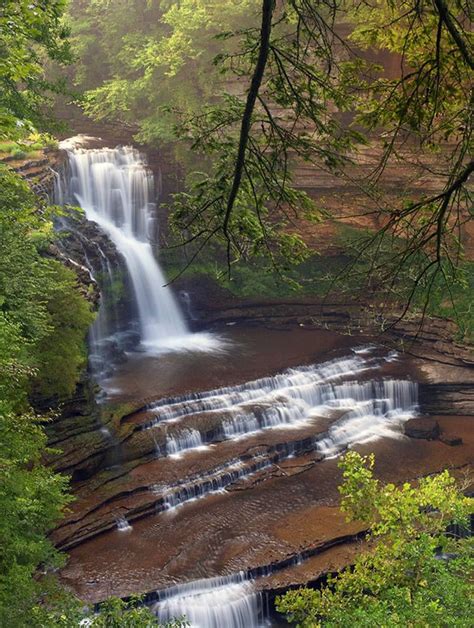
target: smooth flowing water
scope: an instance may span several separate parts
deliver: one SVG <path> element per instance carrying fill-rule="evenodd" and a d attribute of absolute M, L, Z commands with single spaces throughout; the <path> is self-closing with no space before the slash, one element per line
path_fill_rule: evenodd
<path fill-rule="evenodd" d="M 151 486 L 157 497 L 156 512 L 173 509 L 195 500 L 223 491 L 238 480 L 247 479 L 255 473 L 309 449 L 316 451 L 324 458 L 334 457 L 349 447 L 370 442 L 383 437 L 396 438 L 400 435 L 402 424 L 416 413 L 418 401 L 418 387 L 415 381 L 400 379 L 389 379 L 361 381 L 350 379 L 372 370 L 379 371 L 390 358 L 357 355 L 320 364 L 292 368 L 279 374 L 234 386 L 162 400 L 150 406 L 150 410 L 156 414 L 155 418 L 143 424 L 141 429 L 156 430 L 173 426 L 173 435 L 167 437 L 164 448 L 157 447 L 157 455 L 177 458 L 206 448 L 206 444 L 219 443 L 230 440 L 238 441 L 252 437 L 265 430 L 297 431 L 291 439 L 280 443 L 265 454 L 259 452 L 244 459 L 232 459 L 198 478 L 171 486 Z M 210 433 L 202 433 L 186 424 L 191 420 L 197 425 L 201 416 L 215 415 L 219 422 Z M 298 440 L 298 430 L 310 426 L 314 428 L 314 436 Z M 330 424 L 327 428 L 318 427 L 329 420 Z"/>
<path fill-rule="evenodd" d="M 253 584 L 243 573 L 233 575 L 200 580 L 176 586 L 158 593 L 159 602 L 155 605 L 153 609 L 159 620 L 166 622 L 173 618 L 185 616 L 193 628 L 259 628 L 262 624 L 262 606 L 261 595 L 254 591 Z"/>
<path fill-rule="evenodd" d="M 204 333 L 194 334 L 190 332 L 177 301 L 155 257 L 151 242 L 156 235 L 156 210 L 153 175 L 147 167 L 142 156 L 136 149 L 129 147 L 85 149 L 70 144 L 64 144 L 68 151 L 70 171 L 66 196 L 69 202 L 80 205 L 84 209 L 87 219 L 98 224 L 115 246 L 124 259 L 128 273 L 137 314 L 141 349 L 151 353 L 188 350 L 215 350 L 220 344 L 216 338 Z M 91 332 L 93 345 L 99 346 L 119 332 L 112 318 L 100 314 Z M 105 261 L 106 268 L 96 269 L 109 278 L 113 273 Z"/>
<path fill-rule="evenodd" d="M 142 429 L 156 429 L 166 425 L 177 426 L 168 438 L 164 450 L 158 448 L 157 455 L 177 455 L 199 449 L 209 442 L 246 438 L 263 430 L 299 428 L 315 422 L 318 418 L 337 415 L 338 419 L 319 440 L 317 448 L 325 457 L 335 454 L 351 444 L 368 442 L 377 438 L 396 435 L 402 422 L 411 417 L 417 403 L 417 384 L 411 381 L 395 379 L 359 382 L 352 379 L 376 370 L 391 359 L 390 355 L 384 358 L 357 355 L 347 358 L 289 369 L 279 374 L 238 385 L 161 400 L 148 408 L 156 416 L 143 424 Z M 208 435 L 182 424 L 190 417 L 196 420 L 201 415 L 217 415 L 221 423 Z"/>

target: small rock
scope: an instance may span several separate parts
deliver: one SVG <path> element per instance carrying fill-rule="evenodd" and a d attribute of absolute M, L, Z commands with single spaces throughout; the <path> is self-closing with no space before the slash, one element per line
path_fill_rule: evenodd
<path fill-rule="evenodd" d="M 412 438 L 431 440 L 435 440 L 439 438 L 440 432 L 438 421 L 429 417 L 416 417 L 418 418 L 411 419 L 406 422 L 404 426 L 404 434 Z"/>
<path fill-rule="evenodd" d="M 440 441 L 447 445 L 452 446 L 459 446 L 463 444 L 463 439 L 460 437 L 454 435 L 448 434 L 443 434 L 439 437 Z"/>

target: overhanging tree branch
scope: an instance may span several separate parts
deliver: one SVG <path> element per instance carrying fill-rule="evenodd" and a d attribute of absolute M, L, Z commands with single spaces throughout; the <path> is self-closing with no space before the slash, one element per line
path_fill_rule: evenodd
<path fill-rule="evenodd" d="M 237 156 L 234 171 L 232 185 L 227 202 L 223 225 L 223 230 L 225 237 L 229 240 L 229 232 L 228 228 L 230 219 L 241 182 L 245 163 L 245 156 L 251 125 L 252 116 L 259 91 L 262 82 L 270 48 L 270 40 L 272 24 L 272 18 L 275 4 L 273 0 L 263 0 L 262 7 L 262 20 L 260 34 L 260 44 L 257 62 L 253 73 L 244 111 L 242 119 Z"/>
<path fill-rule="evenodd" d="M 464 40 L 455 23 L 444 0 L 433 0 L 435 6 L 438 12 L 440 17 L 444 22 L 448 30 L 459 49 L 464 59 L 471 69 L 474 69 L 474 58 L 470 51 L 468 43 Z"/>

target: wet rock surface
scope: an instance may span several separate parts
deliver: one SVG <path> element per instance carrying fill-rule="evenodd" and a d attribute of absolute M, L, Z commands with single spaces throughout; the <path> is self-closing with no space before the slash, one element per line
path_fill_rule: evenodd
<path fill-rule="evenodd" d="M 85 598 L 97 601 L 112 592 L 123 595 L 139 590 L 143 592 L 165 587 L 180 581 L 244 571 L 252 571 L 263 565 L 272 565 L 295 557 L 297 563 L 270 577 L 256 580 L 258 586 L 270 589 L 311 581 L 335 567 L 348 563 L 358 549 L 360 540 L 353 535 L 363 530 L 363 526 L 347 526 L 337 508 L 339 474 L 336 461 L 328 460 L 315 463 L 290 476 L 266 472 L 266 478 L 239 491 L 229 491 L 187 504 L 176 511 L 155 513 L 132 522 L 133 529 L 122 533 L 115 526 L 108 531 L 72 548 L 70 562 L 61 575 Z M 375 450 L 378 474 L 384 481 L 402 481 L 441 470 L 447 465 L 461 469 L 472 460 L 472 437 L 465 422 L 459 421 L 456 427 L 467 439 L 466 445 L 450 448 L 437 441 L 388 441 L 357 447 L 363 453 Z M 134 504 L 139 504 L 140 492 L 122 497 L 122 514 L 127 517 Z M 137 468 L 132 474 L 137 479 L 154 480 L 151 466 Z M 311 548 L 319 547 L 318 559 L 311 558 Z M 305 552 L 305 559 L 298 564 L 298 556 Z M 341 550 L 334 555 L 336 545 Z"/>
<path fill-rule="evenodd" d="M 226 357 L 171 359 L 151 361 L 145 357 L 124 365 L 110 382 L 115 408 L 110 426 L 119 444 L 115 464 L 103 460 L 106 467 L 85 480 L 75 482 L 77 499 L 71 513 L 52 535 L 56 543 L 70 552 L 70 561 L 62 572 L 63 580 L 87 600 L 97 601 L 110 594 L 124 595 L 164 588 L 176 583 L 206 577 L 236 573 L 242 570 L 256 577 L 256 586 L 273 594 L 286 587 L 312 581 L 351 562 L 363 543 L 363 525 L 348 526 L 337 508 L 340 477 L 336 460 L 326 459 L 313 443 L 327 437 L 329 427 L 343 418 L 340 410 L 316 417 L 305 425 L 265 430 L 234 440 L 222 439 L 218 427 L 228 419 L 229 409 L 187 414 L 176 422 L 152 422 L 166 417 L 155 402 L 185 394 L 192 396 L 220 385 L 235 386 L 289 367 L 357 355 L 360 340 L 300 327 L 287 330 L 231 326 L 234 343 Z M 405 437 L 400 432 L 392 437 L 354 447 L 363 453 L 375 451 L 379 476 L 386 481 L 405 481 L 449 467 L 455 471 L 473 463 L 472 416 L 439 415 L 421 418 L 440 430 L 436 440 Z M 391 356 L 376 377 L 428 380 L 420 367 L 420 360 L 393 354 L 384 348 L 375 356 Z M 181 436 L 190 437 L 196 430 L 206 443 L 200 448 L 181 451 L 175 456 L 166 453 L 166 443 Z M 375 378 L 371 370 L 350 376 L 362 382 Z M 263 407 L 253 401 L 246 409 L 258 416 Z M 117 521 L 126 520 L 132 528 L 119 532 Z M 263 578 L 264 567 L 271 569 Z"/>

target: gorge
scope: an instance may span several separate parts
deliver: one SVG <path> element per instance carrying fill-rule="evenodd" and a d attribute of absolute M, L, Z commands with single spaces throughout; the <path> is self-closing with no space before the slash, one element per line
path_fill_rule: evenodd
<path fill-rule="evenodd" d="M 100 420 L 95 429 L 101 452 L 99 464 L 76 475 L 72 510 L 52 534 L 56 545 L 71 555 L 61 577 L 82 599 L 96 603 L 111 595 L 146 594 L 146 601 L 161 620 L 185 615 L 195 628 L 248 628 L 281 624 L 271 613 L 273 594 L 291 585 L 315 581 L 329 571 L 347 565 L 362 542 L 364 530 L 344 523 L 337 511 L 337 455 L 353 446 L 362 452 L 376 451 L 381 476 L 399 481 L 436 471 L 447 464 L 461 469 L 470 459 L 469 417 L 441 416 L 436 419 L 443 433 L 462 435 L 462 445 L 454 448 L 439 440 L 413 440 L 404 435 L 404 425 L 425 410 L 423 388 L 438 377 L 430 361 L 393 350 L 387 338 L 374 339 L 367 332 L 347 337 L 298 320 L 239 319 L 232 318 L 213 323 L 199 322 L 200 331 L 190 331 L 184 314 L 156 259 L 156 209 L 153 176 L 141 154 L 134 148 L 89 148 L 67 143 L 68 165 L 62 180 L 63 201 L 82 206 L 88 221 L 94 222 L 114 246 L 127 274 L 120 280 L 128 305 L 126 315 L 115 311 L 114 288 L 119 271 L 102 251 L 99 269 L 90 263 L 86 245 L 83 260 L 101 287 L 102 297 L 98 315 L 90 331 L 90 370 L 107 394 L 99 406 Z M 81 454 L 75 453 L 67 472 L 81 467 Z M 66 448 L 77 449 L 78 438 L 66 436 Z M 448 370 L 462 372 L 462 360 L 453 360 Z M 186 288 L 191 302 L 199 297 L 192 285 Z"/>
<path fill-rule="evenodd" d="M 416 626 L 472 628 L 474 395 L 473 342 L 474 232 L 472 217 L 472 10 L 461 0 L 276 1 L 272 0 L 4 0 L 0 14 L 0 628 L 239 628 Z"/>

